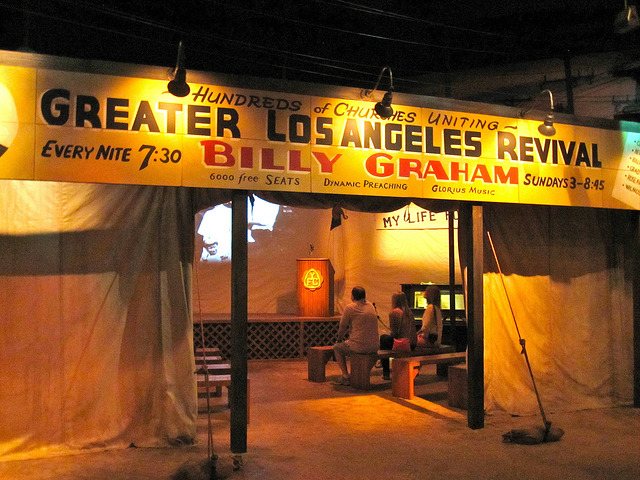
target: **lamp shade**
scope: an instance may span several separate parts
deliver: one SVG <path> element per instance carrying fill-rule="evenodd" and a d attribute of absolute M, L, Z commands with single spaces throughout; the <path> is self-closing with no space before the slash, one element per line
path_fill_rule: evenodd
<path fill-rule="evenodd" d="M 183 68 L 178 68 L 175 72 L 174 79 L 168 83 L 168 91 L 173 95 L 177 97 L 184 97 L 190 93 L 190 88 L 186 81 L 186 70 Z"/>
<path fill-rule="evenodd" d="M 553 113 L 548 113 L 546 116 L 544 121 L 538 128 L 539 133 L 545 136 L 551 136 L 555 135 L 556 131 L 555 127 L 553 126 L 554 118 Z"/>
<path fill-rule="evenodd" d="M 385 94 L 382 100 L 375 105 L 374 109 L 378 116 L 382 118 L 382 119 L 386 119 L 390 117 L 395 113 L 391 105 L 392 101 L 392 91 L 390 90 L 385 93 Z"/>

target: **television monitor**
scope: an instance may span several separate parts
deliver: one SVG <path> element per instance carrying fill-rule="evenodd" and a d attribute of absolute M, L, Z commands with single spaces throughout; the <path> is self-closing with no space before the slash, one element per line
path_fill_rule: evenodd
<path fill-rule="evenodd" d="M 423 309 L 427 307 L 427 302 L 423 295 L 424 295 L 424 291 L 414 291 L 414 300 L 413 304 L 415 309 Z M 450 297 L 448 291 L 441 291 L 441 310 L 450 310 Z M 464 293 L 455 293 L 455 310 L 465 311 L 464 300 Z"/>
<path fill-rule="evenodd" d="M 455 310 L 465 311 L 464 297 L 464 293 L 456 293 L 454 301 L 455 303 Z M 444 310 L 450 310 L 450 297 L 449 292 L 442 292 L 441 297 L 441 308 Z"/>

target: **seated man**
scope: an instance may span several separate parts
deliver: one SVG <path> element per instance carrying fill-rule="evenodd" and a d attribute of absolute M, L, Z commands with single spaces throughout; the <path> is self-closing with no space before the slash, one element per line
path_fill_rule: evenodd
<path fill-rule="evenodd" d="M 379 345 L 377 322 L 377 314 L 374 305 L 367 301 L 364 288 L 357 286 L 352 289 L 351 298 L 352 302 L 347 305 L 342 315 L 337 336 L 339 341 L 333 346 L 336 360 L 342 372 L 342 377 L 336 384 L 350 385 L 350 378 L 345 357 L 352 352 L 359 353 L 376 353 Z M 343 341 L 348 333 L 349 338 Z"/>

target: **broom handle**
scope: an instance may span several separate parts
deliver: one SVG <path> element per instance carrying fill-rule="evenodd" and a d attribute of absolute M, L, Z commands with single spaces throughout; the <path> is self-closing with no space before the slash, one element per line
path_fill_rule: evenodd
<path fill-rule="evenodd" d="M 210 394 L 209 371 L 206 356 L 206 352 L 204 331 L 202 314 L 200 310 L 200 331 L 202 346 L 202 359 L 204 367 L 204 372 L 206 396 L 208 431 L 208 455 L 210 459 L 214 457 L 211 414 L 210 399 Z"/>
<path fill-rule="evenodd" d="M 494 258 L 499 272 L 502 285 L 504 290 L 519 339 L 519 342 L 522 347 L 521 355 L 523 353 L 532 381 L 534 390 L 544 425 L 545 431 L 545 438 L 549 431 L 550 425 L 547 421 L 536 384 L 534 376 L 531 367 L 526 348 L 526 341 L 522 338 L 507 290 L 500 264 L 496 252 L 490 232 L 487 230 L 487 234 Z"/>
<path fill-rule="evenodd" d="M 213 435 L 210 401 L 210 394 L 209 371 L 206 359 L 206 348 L 202 312 L 200 290 L 200 282 L 198 274 L 198 270 L 196 267 L 197 293 L 198 301 L 199 321 L 200 333 L 202 348 L 202 359 L 204 367 L 205 386 L 206 394 L 207 418 L 207 431 L 208 447 L 207 451 L 209 459 L 213 460 L 212 465 L 212 470 L 214 474 L 211 478 L 215 478 L 215 465 L 217 457 L 214 452 Z"/>

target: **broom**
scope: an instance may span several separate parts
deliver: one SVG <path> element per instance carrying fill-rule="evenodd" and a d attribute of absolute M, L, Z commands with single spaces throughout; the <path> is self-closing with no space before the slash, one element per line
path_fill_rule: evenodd
<path fill-rule="evenodd" d="M 196 370 L 196 373 L 204 373 L 207 400 L 206 402 L 207 408 L 208 430 L 208 452 L 207 459 L 203 461 L 195 461 L 191 460 L 184 463 L 175 473 L 171 475 L 170 480 L 218 480 L 217 469 L 216 465 L 217 461 L 217 456 L 214 452 L 213 445 L 213 435 L 210 406 L 210 388 L 206 358 L 203 358 L 203 367 Z M 204 348 L 204 334 L 202 322 L 202 316 L 200 322 L 200 332 L 202 337 L 203 353 L 203 357 L 206 357 L 206 352 Z"/>
<path fill-rule="evenodd" d="M 198 290 L 198 308 L 200 315 L 199 324 L 200 336 L 202 348 L 202 367 L 195 372 L 198 373 L 203 372 L 205 381 L 207 417 L 207 437 L 208 441 L 207 456 L 207 460 L 196 462 L 187 462 L 171 476 L 171 480 L 217 480 L 217 456 L 214 451 L 213 434 L 210 399 L 211 388 L 209 376 L 209 371 L 206 356 L 207 356 L 201 305 L 200 300 L 200 283 L 198 275 L 198 270 L 196 269 L 197 284 Z"/>
<path fill-rule="evenodd" d="M 551 428 L 551 422 L 547 421 L 530 363 L 526 347 L 526 341 L 522 338 L 508 294 L 502 271 L 500 265 L 492 239 L 490 232 L 487 230 L 487 234 L 493 255 L 497 266 L 501 281 L 519 339 L 519 343 L 522 347 L 521 354 L 523 354 L 529 371 L 543 422 L 543 428 L 524 429 L 512 430 L 503 435 L 503 441 L 510 443 L 532 444 L 559 440 L 565 432 L 561 429 L 557 428 Z"/>

